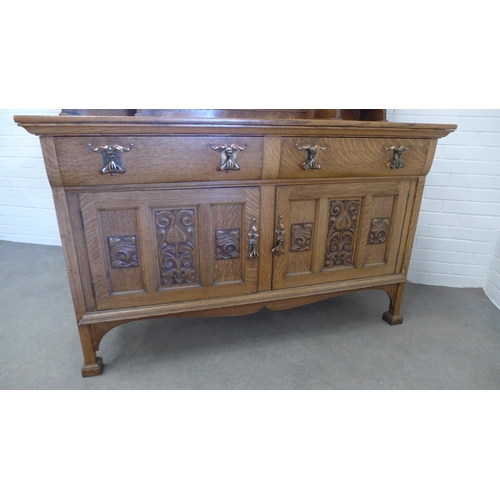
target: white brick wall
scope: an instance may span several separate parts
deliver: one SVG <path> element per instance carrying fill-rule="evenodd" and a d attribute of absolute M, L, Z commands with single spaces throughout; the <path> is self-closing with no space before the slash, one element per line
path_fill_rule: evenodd
<path fill-rule="evenodd" d="M 409 274 L 409 281 L 427 284 L 461 287 L 482 287 L 500 308 L 500 110 L 466 110 L 388 110 L 388 121 L 426 123 L 454 123 L 458 125 L 457 131 L 440 140 L 431 172 L 428 176 Z M 50 190 L 45 172 L 38 138 L 29 134 L 12 121 L 13 114 L 57 114 L 60 110 L 0 110 L 0 239 L 33 243 L 60 245 L 56 219 Z"/>
<path fill-rule="evenodd" d="M 500 110 L 388 110 L 388 120 L 396 122 L 436 123 L 457 123 L 457 130 L 439 142 L 433 166 L 427 179 L 411 264 L 408 277 L 410 281 L 427 284 L 462 287 L 483 287 L 500 308 L 500 276 L 495 269 L 495 261 L 500 259 Z"/>
<path fill-rule="evenodd" d="M 484 288 L 486 293 L 491 300 L 500 308 L 500 238 L 499 240 L 493 257 L 491 260 L 491 266 L 489 270 Z"/>
<path fill-rule="evenodd" d="M 13 116 L 17 114 L 58 114 L 61 110 L 25 110 L 21 109 L 11 110 L 0 109 L 0 240 L 53 245 L 61 245 L 51 190 L 45 171 L 40 145 L 39 138 L 27 132 L 13 121 Z"/>

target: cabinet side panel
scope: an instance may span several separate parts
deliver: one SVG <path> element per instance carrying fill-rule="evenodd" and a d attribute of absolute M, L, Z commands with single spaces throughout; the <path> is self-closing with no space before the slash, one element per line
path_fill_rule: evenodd
<path fill-rule="evenodd" d="M 78 321 L 86 311 L 85 300 L 80 278 L 80 274 L 78 265 L 77 252 L 74 241 L 71 222 L 65 195 L 64 188 L 53 188 L 52 190 L 63 249 L 68 277 L 74 305 L 75 314 Z"/>
<path fill-rule="evenodd" d="M 87 311 L 91 311 L 96 309 L 94 293 L 92 287 L 92 280 L 85 239 L 85 235 L 83 229 L 83 221 L 80 208 L 78 193 L 66 193 L 67 205 L 72 228 L 73 240 L 76 251 L 76 255 L 81 278 L 81 284 L 84 296 Z"/>
<path fill-rule="evenodd" d="M 40 141 L 46 170 L 50 185 L 53 187 L 62 187 L 63 185 L 54 141 L 53 137 L 48 136 L 46 137 L 40 137 Z"/>
<path fill-rule="evenodd" d="M 409 223 L 408 235 L 404 249 L 404 255 L 402 265 L 401 273 L 406 276 L 408 271 L 415 236 L 418 220 L 422 200 L 425 183 L 425 177 L 421 177 L 417 182 L 414 199 L 413 200 L 413 206 L 411 209 L 411 219 Z M 411 205 L 409 202 L 408 206 L 409 210 Z"/>

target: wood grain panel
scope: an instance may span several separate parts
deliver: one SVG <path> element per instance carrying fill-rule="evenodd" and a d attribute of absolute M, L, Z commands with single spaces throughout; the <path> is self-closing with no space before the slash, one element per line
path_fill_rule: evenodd
<path fill-rule="evenodd" d="M 102 236 L 99 223 L 99 216 L 94 193 L 83 193 L 79 195 L 84 226 L 85 236 L 89 261 L 90 265 L 96 301 L 98 309 L 103 309 L 109 307 L 109 299 L 111 292 L 107 276 L 106 255 L 102 243 Z"/>
<path fill-rule="evenodd" d="M 397 177 L 421 175 L 428 162 L 431 140 L 423 139 L 351 138 L 321 138 L 321 137 L 302 139 L 294 137 L 285 137 L 282 141 L 281 164 L 278 178 L 296 179 L 294 178 L 311 179 L 334 177 L 359 177 L 368 176 L 377 177 L 388 176 Z M 316 144 L 327 148 L 318 154 L 318 161 L 322 168 L 318 170 L 303 170 L 304 154 L 296 148 L 296 145 L 303 146 Z M 403 155 L 403 160 L 406 166 L 400 169 L 392 169 L 387 166 L 390 159 L 390 152 L 384 148 L 399 145 L 410 148 Z"/>
<path fill-rule="evenodd" d="M 281 145 L 281 137 L 264 137 L 264 165 L 262 179 L 268 180 L 269 179 L 277 179 L 279 174 L 280 165 Z"/>
<path fill-rule="evenodd" d="M 123 136 L 115 137 L 105 136 L 103 137 L 84 137 L 54 138 L 63 183 L 68 186 L 89 185 L 111 185 L 157 183 L 166 182 L 226 181 L 256 180 L 262 177 L 264 142 L 262 137 L 227 137 L 215 136 L 186 138 L 182 137 L 145 137 Z M 88 142 L 95 148 L 106 145 L 128 147 L 131 142 L 134 146 L 131 151 L 122 154 L 122 162 L 125 173 L 112 175 L 99 173 L 104 164 L 101 155 L 87 149 Z M 210 149 L 210 144 L 217 146 L 224 144 L 236 144 L 243 147 L 248 144 L 248 149 L 238 152 L 237 163 L 242 169 L 235 171 L 218 171 L 221 164 L 221 154 Z"/>
<path fill-rule="evenodd" d="M 49 182 L 52 187 L 63 187 L 63 182 L 59 167 L 59 163 L 56 150 L 54 138 L 52 137 L 41 137 L 40 140 L 44 162 Z"/>

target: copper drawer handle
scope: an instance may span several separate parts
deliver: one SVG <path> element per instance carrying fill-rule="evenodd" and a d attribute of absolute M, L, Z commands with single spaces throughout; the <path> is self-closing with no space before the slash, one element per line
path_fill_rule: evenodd
<path fill-rule="evenodd" d="M 259 235 L 258 230 L 256 226 L 256 218 L 251 219 L 251 224 L 250 229 L 248 233 L 249 239 L 249 250 L 248 257 L 251 259 L 255 259 L 259 257 L 258 248 L 258 241 Z"/>
<path fill-rule="evenodd" d="M 213 150 L 220 153 L 221 157 L 220 161 L 220 165 L 217 170 L 220 171 L 225 171 L 227 172 L 240 170 L 240 166 L 236 162 L 238 152 L 245 150 L 249 147 L 246 143 L 244 147 L 233 144 L 230 145 L 224 144 L 215 147 L 212 143 L 208 146 Z"/>
<path fill-rule="evenodd" d="M 405 168 L 405 164 L 402 160 L 402 155 L 411 148 L 409 147 L 404 147 L 402 145 L 398 146 L 394 146 L 388 147 L 384 146 L 384 149 L 391 152 L 391 157 L 389 163 L 387 163 L 387 167 L 394 169 Z"/>
<path fill-rule="evenodd" d="M 299 150 L 304 152 L 305 157 L 305 161 L 301 168 L 305 170 L 319 170 L 322 168 L 318 161 L 318 156 L 319 152 L 324 150 L 328 147 L 324 146 L 314 145 L 300 146 L 297 144 L 294 146 Z"/>
<path fill-rule="evenodd" d="M 122 164 L 121 154 L 129 151 L 135 147 L 131 142 L 127 148 L 117 145 L 112 146 L 106 145 L 95 148 L 93 148 L 90 143 L 86 146 L 88 150 L 101 154 L 104 165 L 102 169 L 100 170 L 101 174 L 105 174 L 109 173 L 114 176 L 117 173 L 122 174 L 126 172 Z"/>
<path fill-rule="evenodd" d="M 277 255 L 281 255 L 279 254 L 285 253 L 284 246 L 284 241 L 285 227 L 282 221 L 284 216 L 280 215 L 278 218 L 277 225 L 275 230 L 276 236 L 276 246 L 271 250 L 272 254 Z"/>

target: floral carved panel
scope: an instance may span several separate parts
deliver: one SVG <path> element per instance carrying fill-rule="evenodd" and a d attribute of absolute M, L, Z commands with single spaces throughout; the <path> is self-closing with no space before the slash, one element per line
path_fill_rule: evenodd
<path fill-rule="evenodd" d="M 194 208 L 184 208 L 182 209 L 168 209 L 155 211 L 156 232 L 158 240 L 158 253 L 162 286 L 186 284 L 194 284 L 198 282 L 198 273 L 196 265 L 196 212 Z"/>
<path fill-rule="evenodd" d="M 358 199 L 354 200 L 331 201 L 330 205 L 326 255 L 325 262 L 325 267 L 329 267 L 349 265 L 353 265 L 354 251 L 356 240 L 358 219 L 359 215 L 361 200 Z"/>

